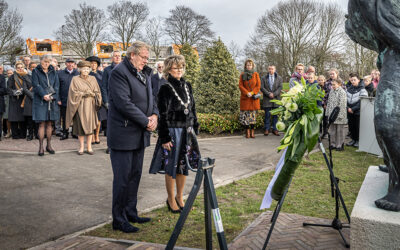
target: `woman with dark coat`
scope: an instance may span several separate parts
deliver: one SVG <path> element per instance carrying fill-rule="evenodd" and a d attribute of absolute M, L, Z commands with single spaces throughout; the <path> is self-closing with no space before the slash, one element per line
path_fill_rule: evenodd
<path fill-rule="evenodd" d="M 1 73 L 0 76 L 0 142 L 1 140 L 1 139 L 3 131 L 2 127 L 3 121 L 3 114 L 5 113 L 6 109 L 5 101 L 5 97 L 7 94 L 7 90 L 6 85 L 5 78 Z"/>
<path fill-rule="evenodd" d="M 165 173 L 166 186 L 168 197 L 166 202 L 170 211 L 174 213 L 180 213 L 184 206 L 183 197 L 184 187 L 188 170 L 186 159 L 188 159 L 191 166 L 197 169 L 197 164 L 200 157 L 196 136 L 199 127 L 191 85 L 182 77 L 184 73 L 185 63 L 185 58 L 181 55 L 175 55 L 167 57 L 164 62 L 165 67 L 163 73 L 167 81 L 160 89 L 158 95 L 158 107 L 160 115 L 158 125 L 158 132 L 159 136 L 151 164 L 150 169 L 150 173 Z M 175 184 L 177 192 L 175 197 L 174 193 Z"/>
<path fill-rule="evenodd" d="M 260 108 L 260 95 L 261 83 L 259 75 L 255 70 L 255 66 L 254 62 L 250 59 L 245 61 L 244 72 L 241 73 L 239 81 L 239 88 L 241 93 L 240 100 L 240 122 L 246 129 L 246 138 L 255 138 L 254 131 L 256 120 L 257 112 Z"/>
<path fill-rule="evenodd" d="M 100 88 L 103 100 L 105 100 L 105 96 L 104 98 L 105 93 L 103 88 L 102 87 L 102 83 L 103 71 L 98 70 L 99 66 L 100 66 L 101 62 L 100 58 L 96 56 L 92 56 L 85 59 L 91 63 L 91 70 L 90 75 L 95 77 L 97 81 L 99 88 Z M 100 132 L 101 125 L 101 121 L 106 120 L 107 120 L 107 110 L 102 106 L 98 112 L 98 120 L 96 128 L 94 132 L 92 144 L 94 143 L 96 144 L 100 144 L 99 134 Z"/>
<path fill-rule="evenodd" d="M 38 155 L 43 157 L 44 153 L 43 144 L 45 129 L 46 127 L 46 132 L 47 142 L 46 151 L 53 155 L 55 152 L 51 146 L 52 126 L 52 122 L 60 119 L 60 115 L 59 106 L 56 104 L 59 100 L 59 82 L 58 75 L 53 66 L 50 65 L 51 57 L 49 56 L 43 56 L 38 66 L 32 71 L 32 84 L 34 93 L 32 111 L 34 121 L 39 124 L 38 134 L 39 138 L 39 150 Z"/>
<path fill-rule="evenodd" d="M 33 95 L 34 95 L 33 91 L 33 87 L 31 81 L 31 75 L 30 77 L 29 73 L 23 82 L 23 91 L 25 95 L 23 100 L 21 106 L 24 109 L 23 114 L 25 118 L 26 125 L 28 132 L 27 136 L 27 140 L 30 141 L 33 139 L 35 132 L 37 133 L 37 131 L 35 131 L 35 125 L 32 119 L 32 109 Z"/>
<path fill-rule="evenodd" d="M 15 65 L 16 70 L 12 76 L 8 80 L 7 84 L 8 88 L 9 100 L 9 115 L 8 119 L 11 123 L 11 130 L 13 139 L 21 139 L 26 138 L 26 126 L 24 114 L 24 109 L 22 104 L 25 96 L 24 89 L 24 83 L 30 81 L 29 77 L 24 70 L 24 66 L 22 62 L 20 62 Z"/>

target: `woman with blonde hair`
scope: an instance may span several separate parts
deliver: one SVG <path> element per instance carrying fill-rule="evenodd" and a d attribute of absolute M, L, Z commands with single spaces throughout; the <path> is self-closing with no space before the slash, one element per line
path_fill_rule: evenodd
<path fill-rule="evenodd" d="M 84 152 L 84 140 L 87 139 L 87 153 L 93 156 L 92 144 L 93 134 L 98 125 L 97 111 L 101 106 L 102 97 L 100 89 L 95 77 L 90 75 L 90 70 L 91 64 L 87 61 L 82 61 L 78 63 L 79 75 L 73 77 L 70 86 L 68 95 L 66 117 L 66 128 L 73 124 L 73 134 L 78 136 L 80 147 L 77 154 L 82 155 Z"/>
<path fill-rule="evenodd" d="M 52 128 L 52 123 L 60 119 L 60 111 L 57 102 L 60 101 L 59 94 L 59 80 L 57 72 L 52 65 L 50 65 L 52 57 L 46 55 L 42 57 L 39 65 L 32 71 L 32 84 L 34 93 L 32 109 L 32 117 L 35 122 L 39 124 L 38 134 L 39 138 L 39 150 L 38 155 L 43 157 L 44 153 L 43 144 L 45 130 L 47 140 L 46 151 L 53 155 L 55 152 L 51 145 Z"/>
<path fill-rule="evenodd" d="M 240 123 L 245 126 L 246 132 L 246 138 L 255 138 L 255 134 L 254 129 L 255 128 L 257 112 L 260 108 L 260 93 L 261 83 L 259 75 L 255 70 L 255 65 L 252 59 L 248 59 L 245 61 L 244 72 L 240 73 L 239 84 L 239 88 L 241 93 L 240 100 Z"/>
<path fill-rule="evenodd" d="M 173 213 L 180 213 L 184 207 L 183 196 L 183 192 L 188 172 L 188 163 L 194 168 L 196 168 L 200 155 L 196 137 L 199 127 L 197 120 L 196 108 L 191 85 L 183 78 L 185 71 L 185 58 L 181 55 L 173 55 L 164 60 L 164 66 L 163 75 L 167 82 L 162 85 L 159 90 L 157 99 L 159 112 L 158 133 L 159 137 L 157 143 L 151 164 L 149 172 L 154 174 L 159 173 L 165 173 L 166 186 L 168 197 L 166 203 L 169 210 Z M 176 197 L 174 190 L 176 185 Z"/>

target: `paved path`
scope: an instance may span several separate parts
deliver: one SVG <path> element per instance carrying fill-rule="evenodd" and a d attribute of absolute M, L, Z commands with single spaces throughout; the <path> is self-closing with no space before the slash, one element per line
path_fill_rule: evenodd
<path fill-rule="evenodd" d="M 66 141 L 53 140 L 55 148 L 58 152 L 54 155 L 45 154 L 43 158 L 36 155 L 37 146 L 26 147 L 26 142 L 7 140 L 0 141 L 0 249 L 14 249 L 31 247 L 99 224 L 110 220 L 111 208 L 112 173 L 110 164 L 109 155 L 105 154 L 104 137 L 101 145 L 96 145 L 98 149 L 93 156 L 88 155 L 78 156 L 75 151 L 78 143 L 74 138 Z M 279 144 L 280 137 L 272 135 L 266 137 L 260 134 L 254 139 L 246 139 L 240 136 L 204 139 L 199 141 L 203 157 L 216 157 L 216 167 L 214 173 L 214 182 L 216 186 L 228 183 L 235 179 L 250 175 L 262 170 L 271 169 L 280 158 L 275 149 Z M 164 175 L 147 175 L 154 148 L 154 144 L 146 150 L 143 174 L 139 192 L 139 210 L 144 211 L 162 205 L 167 197 L 164 185 Z M 189 175 L 185 191 L 189 192 L 193 182 L 194 173 Z M 10 151 L 20 150 L 20 153 L 3 152 Z M 34 153 L 22 153 L 29 150 Z"/>
<path fill-rule="evenodd" d="M 313 217 L 309 217 L 295 214 L 280 213 L 269 242 L 267 249 L 291 249 L 295 250 L 312 249 L 347 249 L 344 245 L 341 237 L 337 231 L 331 228 L 323 227 L 310 227 L 312 226 L 303 227 L 302 223 L 305 222 L 321 224 L 331 224 L 332 220 L 322 219 Z M 270 220 L 274 211 L 268 211 L 263 213 L 245 230 L 238 236 L 234 240 L 228 247 L 231 250 L 247 250 L 262 249 L 264 245 L 271 224 Z M 350 229 L 345 227 L 342 231 L 347 241 L 350 242 Z"/>

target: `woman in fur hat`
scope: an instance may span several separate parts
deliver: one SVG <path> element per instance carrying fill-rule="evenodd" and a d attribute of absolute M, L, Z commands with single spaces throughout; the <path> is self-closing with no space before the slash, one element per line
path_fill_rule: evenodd
<path fill-rule="evenodd" d="M 78 63 L 80 75 L 72 78 L 71 84 L 69 90 L 67 103 L 66 126 L 70 126 L 72 123 L 73 130 L 73 134 L 78 136 L 80 147 L 77 154 L 82 155 L 84 152 L 84 142 L 86 137 L 87 145 L 87 154 L 93 155 L 92 145 L 93 133 L 96 129 L 98 125 L 97 111 L 101 106 L 101 101 L 102 101 L 100 89 L 95 77 L 90 75 L 91 67 L 90 62 L 86 61 L 82 61 Z"/>

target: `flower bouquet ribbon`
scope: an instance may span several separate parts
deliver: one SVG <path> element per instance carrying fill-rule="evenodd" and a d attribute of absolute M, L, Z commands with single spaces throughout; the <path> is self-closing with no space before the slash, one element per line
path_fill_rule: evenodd
<path fill-rule="evenodd" d="M 262 203 L 260 209 L 269 208 L 273 199 L 278 201 L 282 196 L 289 183 L 290 179 L 301 162 L 306 151 L 310 152 L 315 146 L 318 140 L 320 123 L 323 115 L 323 108 L 317 105 L 317 101 L 321 101 L 325 94 L 316 84 L 306 84 L 303 77 L 300 83 L 296 82 L 294 87 L 289 90 L 286 94 L 282 94 L 282 100 L 273 100 L 279 107 L 271 111 L 271 115 L 278 115 L 279 119 L 276 126 L 278 130 L 285 132 L 284 136 L 280 142 L 281 145 L 277 148 L 278 152 L 285 149 L 285 151 L 277 165 L 274 176 L 267 189 Z"/>

